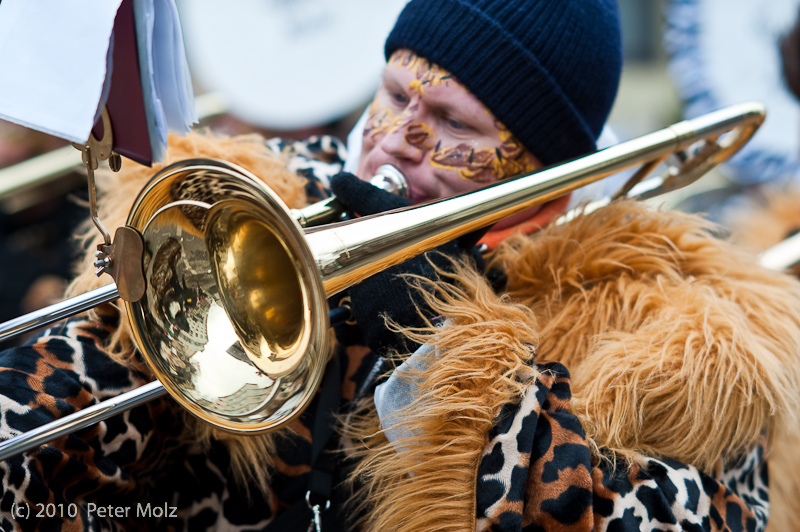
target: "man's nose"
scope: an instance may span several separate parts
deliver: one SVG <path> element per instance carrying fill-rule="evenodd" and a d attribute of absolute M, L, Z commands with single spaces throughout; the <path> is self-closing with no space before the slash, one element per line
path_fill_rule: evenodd
<path fill-rule="evenodd" d="M 388 154 L 399 159 L 404 159 L 416 163 L 421 161 L 427 147 L 425 143 L 416 142 L 415 129 L 416 125 L 411 120 L 406 120 L 401 127 L 394 128 L 385 135 L 381 142 L 381 148 Z"/>

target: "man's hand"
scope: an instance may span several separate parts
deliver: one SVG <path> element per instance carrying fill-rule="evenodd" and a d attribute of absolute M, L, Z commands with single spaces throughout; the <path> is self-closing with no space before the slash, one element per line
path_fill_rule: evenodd
<path fill-rule="evenodd" d="M 353 314 L 365 342 L 372 350 L 381 355 L 392 349 L 402 352 L 414 351 L 418 347 L 403 336 L 389 330 L 385 325 L 384 316 L 405 327 L 419 327 L 424 325 L 424 320 L 420 313 L 428 319 L 433 317 L 419 295 L 400 275 L 407 274 L 417 275 L 430 279 L 440 279 L 435 269 L 450 270 L 453 260 L 469 255 L 482 267 L 482 258 L 474 245 L 486 231 L 482 230 L 459 238 L 424 254 L 389 268 L 365 280 L 349 289 Z M 410 201 L 375 187 L 348 173 L 340 173 L 331 178 L 331 188 L 337 197 L 351 212 L 361 215 L 368 215 L 411 205 Z M 339 340 L 346 344 L 353 344 L 357 332 L 345 328 L 336 329 Z"/>

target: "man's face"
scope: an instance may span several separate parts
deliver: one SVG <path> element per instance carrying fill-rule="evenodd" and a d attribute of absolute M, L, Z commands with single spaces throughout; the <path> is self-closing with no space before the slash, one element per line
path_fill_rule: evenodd
<path fill-rule="evenodd" d="M 409 185 L 411 201 L 417 203 L 475 189 L 508 177 L 531 172 L 541 165 L 492 114 L 480 101 L 446 71 L 407 50 L 398 50 L 391 57 L 384 71 L 383 81 L 370 108 L 364 132 L 362 152 L 358 174 L 361 179 L 369 180 L 381 164 L 392 164 L 406 176 Z"/>

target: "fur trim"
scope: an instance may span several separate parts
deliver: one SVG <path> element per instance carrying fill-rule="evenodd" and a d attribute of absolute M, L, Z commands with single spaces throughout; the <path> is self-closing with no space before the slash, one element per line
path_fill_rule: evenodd
<path fill-rule="evenodd" d="M 436 283 L 427 303 L 455 323 L 449 328 L 407 332 L 412 337 L 422 334 L 443 353 L 424 374 L 406 375 L 420 385 L 417 399 L 405 412 L 404 431 L 425 435 L 389 444 L 375 423 L 374 404 L 364 408 L 358 422 L 350 422 L 346 436 L 363 446 L 354 451 L 363 459 L 356 473 L 364 486 L 368 530 L 473 529 L 475 476 L 481 453 L 499 407 L 517 399 L 534 376 L 520 370 L 531 360 L 524 343 L 537 345 L 537 359 L 562 362 L 572 373 L 573 411 L 578 415 L 596 451 L 610 450 L 631 461 L 643 455 L 668 456 L 710 472 L 758 444 L 765 430 L 772 436 L 779 427 L 796 426 L 800 395 L 800 285 L 795 279 L 761 269 L 748 255 L 711 235 L 712 226 L 699 217 L 673 212 L 653 212 L 641 203 L 622 202 L 580 217 L 568 224 L 550 227 L 534 238 L 514 237 L 499 247 L 490 264 L 503 266 L 508 275 L 508 296 L 496 297 L 483 278 L 469 268 L 457 271 L 460 288 Z"/>
<path fill-rule="evenodd" d="M 652 212 L 642 204 L 622 202 L 548 230 L 535 239 L 512 239 L 493 258 L 506 268 L 509 293 L 532 309 L 540 324 L 540 358 L 560 361 L 569 367 L 573 378 L 573 407 L 595 445 L 631 458 L 639 453 L 671 457 L 710 472 L 718 462 L 732 460 L 755 445 L 765 428 L 771 435 L 777 427 L 796 427 L 800 410 L 800 285 L 795 279 L 759 267 L 752 256 L 711 235 L 712 225 L 698 217 L 677 212 Z"/>
<path fill-rule="evenodd" d="M 347 419 L 343 429 L 345 436 L 358 444 L 353 453 L 362 460 L 353 475 L 355 481 L 362 484 L 358 512 L 366 515 L 366 530 L 414 531 L 423 530 L 458 531 L 474 529 L 476 473 L 488 434 L 501 407 L 511 401 L 518 401 L 535 374 L 530 368 L 532 354 L 525 343 L 536 343 L 537 337 L 531 325 L 536 321 L 527 309 L 497 297 L 474 270 L 462 269 L 459 273 L 460 281 L 470 287 L 470 304 L 465 304 L 463 292 L 445 284 L 434 284 L 422 278 L 415 278 L 417 285 L 425 288 L 426 303 L 437 311 L 450 317 L 453 323 L 450 327 L 407 331 L 410 337 L 436 345 L 440 354 L 430 359 L 428 369 L 423 372 L 409 372 L 402 377 L 416 381 L 419 393 L 414 402 L 401 412 L 406 421 L 399 426 L 425 436 L 422 440 L 410 436 L 389 444 L 377 425 L 377 414 L 371 401 L 355 416 Z M 396 453 L 396 446 L 404 450 Z"/>
<path fill-rule="evenodd" d="M 184 137 L 170 135 L 168 148 L 163 163 L 155 164 L 150 168 L 126 159 L 120 172 L 97 171 L 98 205 L 99 217 L 112 235 L 118 227 L 124 226 L 135 199 L 150 178 L 163 168 L 180 160 L 199 157 L 223 159 L 248 170 L 273 188 L 290 207 L 302 207 L 307 203 L 304 189 L 305 181 L 286 168 L 286 162 L 267 148 L 262 137 L 256 134 L 233 137 L 216 136 L 207 131 L 188 134 Z M 273 461 L 275 443 L 273 435 L 246 436 L 224 433 L 184 412 L 187 427 L 185 435 L 188 439 L 207 444 L 213 439 L 224 441 L 230 449 L 233 469 L 244 487 L 250 479 L 266 494 L 268 489 L 268 467 Z M 85 255 L 77 263 L 78 274 L 67 290 L 67 297 L 80 294 L 108 283 L 108 278 L 97 278 L 87 266 L 94 261 L 94 253 L 103 238 L 88 219 L 77 236 Z M 122 318 L 107 347 L 112 357 L 126 364 L 133 364 L 131 359 L 135 348 L 124 306 L 118 305 L 117 309 Z"/>
<path fill-rule="evenodd" d="M 796 431 L 779 429 L 774 434 L 773 444 L 767 456 L 769 472 L 769 486 L 770 514 L 766 532 L 783 532 L 800 530 L 800 507 L 797 502 L 800 498 L 800 452 L 800 436 Z"/>

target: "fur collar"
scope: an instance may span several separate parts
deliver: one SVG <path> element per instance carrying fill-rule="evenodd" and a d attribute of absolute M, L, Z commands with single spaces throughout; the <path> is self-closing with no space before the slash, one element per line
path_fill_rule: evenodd
<path fill-rule="evenodd" d="M 427 334 L 445 355 L 419 381 L 418 401 L 408 411 L 406 431 L 425 435 L 422 441 L 403 443 L 410 452 L 396 453 L 377 428 L 369 404 L 347 435 L 363 445 L 355 451 L 363 458 L 357 474 L 368 481 L 369 529 L 408 530 L 473 528 L 475 472 L 494 417 L 505 402 L 519 400 L 521 388 L 536 374 L 520 371 L 529 360 L 523 348 L 526 341 L 536 344 L 537 359 L 564 363 L 572 371 L 573 411 L 580 419 L 595 450 L 610 450 L 631 461 L 642 455 L 666 456 L 693 465 L 709 473 L 755 446 L 766 432 L 771 438 L 796 425 L 800 399 L 800 282 L 757 266 L 755 259 L 712 235 L 712 227 L 701 218 L 676 212 L 653 212 L 643 205 L 623 201 L 532 237 L 512 237 L 497 250 L 490 265 L 502 267 L 508 274 L 507 295 L 495 296 L 482 277 L 466 266 L 458 270 L 459 287 L 414 280 L 430 294 L 430 305 L 455 324 L 448 330 L 409 331 L 409 335 Z"/>

